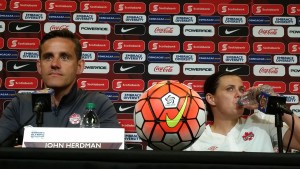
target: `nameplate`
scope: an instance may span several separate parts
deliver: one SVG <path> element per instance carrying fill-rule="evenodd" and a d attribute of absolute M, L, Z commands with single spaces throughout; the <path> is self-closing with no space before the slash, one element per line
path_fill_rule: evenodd
<path fill-rule="evenodd" d="M 47 127 L 25 127 L 22 147 L 27 148 L 25 147 L 36 148 L 74 148 L 95 149 L 124 149 L 124 138 L 125 132 L 124 128 L 69 128 Z"/>

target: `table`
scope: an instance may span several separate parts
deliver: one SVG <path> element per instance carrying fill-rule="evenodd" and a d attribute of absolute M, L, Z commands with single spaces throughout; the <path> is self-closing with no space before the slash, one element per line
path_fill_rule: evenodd
<path fill-rule="evenodd" d="M 51 149 L 29 148 L 0 148 L 0 165 L 1 169 L 29 168 L 32 169 L 56 169 L 63 168 L 78 169 L 109 168 L 113 169 L 122 168 L 128 168 L 133 169 L 137 168 L 148 169 L 166 169 L 164 168 L 173 169 L 206 168 L 212 168 L 233 169 L 237 168 L 248 169 L 252 168 L 259 169 L 271 169 L 281 169 L 285 168 L 289 169 L 300 168 L 300 153 L 281 154 L 269 153 L 256 153 L 234 152 L 194 152 L 172 151 L 158 151 L 126 150 L 107 150 L 85 149 Z"/>

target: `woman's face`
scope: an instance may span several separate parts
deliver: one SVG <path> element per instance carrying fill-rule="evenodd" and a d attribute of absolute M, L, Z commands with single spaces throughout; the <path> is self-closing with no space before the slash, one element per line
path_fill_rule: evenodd
<path fill-rule="evenodd" d="M 211 95 L 211 102 L 209 102 L 211 105 L 212 111 L 214 115 L 214 119 L 216 120 L 217 118 L 226 119 L 235 119 L 239 117 L 243 114 L 244 110 L 244 108 L 240 106 L 237 105 L 237 101 L 242 94 L 244 93 L 245 89 L 242 81 L 240 77 L 239 76 L 231 75 L 224 75 L 226 76 L 222 76 L 219 80 L 219 84 L 214 95 Z"/>

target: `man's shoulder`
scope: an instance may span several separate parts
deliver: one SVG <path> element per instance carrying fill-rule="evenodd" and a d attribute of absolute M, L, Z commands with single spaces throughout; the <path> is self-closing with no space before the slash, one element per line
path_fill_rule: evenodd
<path fill-rule="evenodd" d="M 31 100 L 31 93 L 17 93 L 13 99 L 11 100 L 13 101 L 28 102 L 32 101 Z"/>

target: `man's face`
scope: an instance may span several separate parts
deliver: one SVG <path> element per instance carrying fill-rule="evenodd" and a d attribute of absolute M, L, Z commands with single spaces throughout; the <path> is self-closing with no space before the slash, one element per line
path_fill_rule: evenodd
<path fill-rule="evenodd" d="M 37 69 L 43 80 L 46 87 L 57 89 L 69 90 L 76 81 L 76 75 L 82 73 L 84 66 L 84 61 L 80 60 L 77 60 L 75 52 L 75 44 L 71 40 L 64 38 L 57 37 L 47 40 L 41 47 L 40 60 L 38 60 L 37 65 Z"/>

